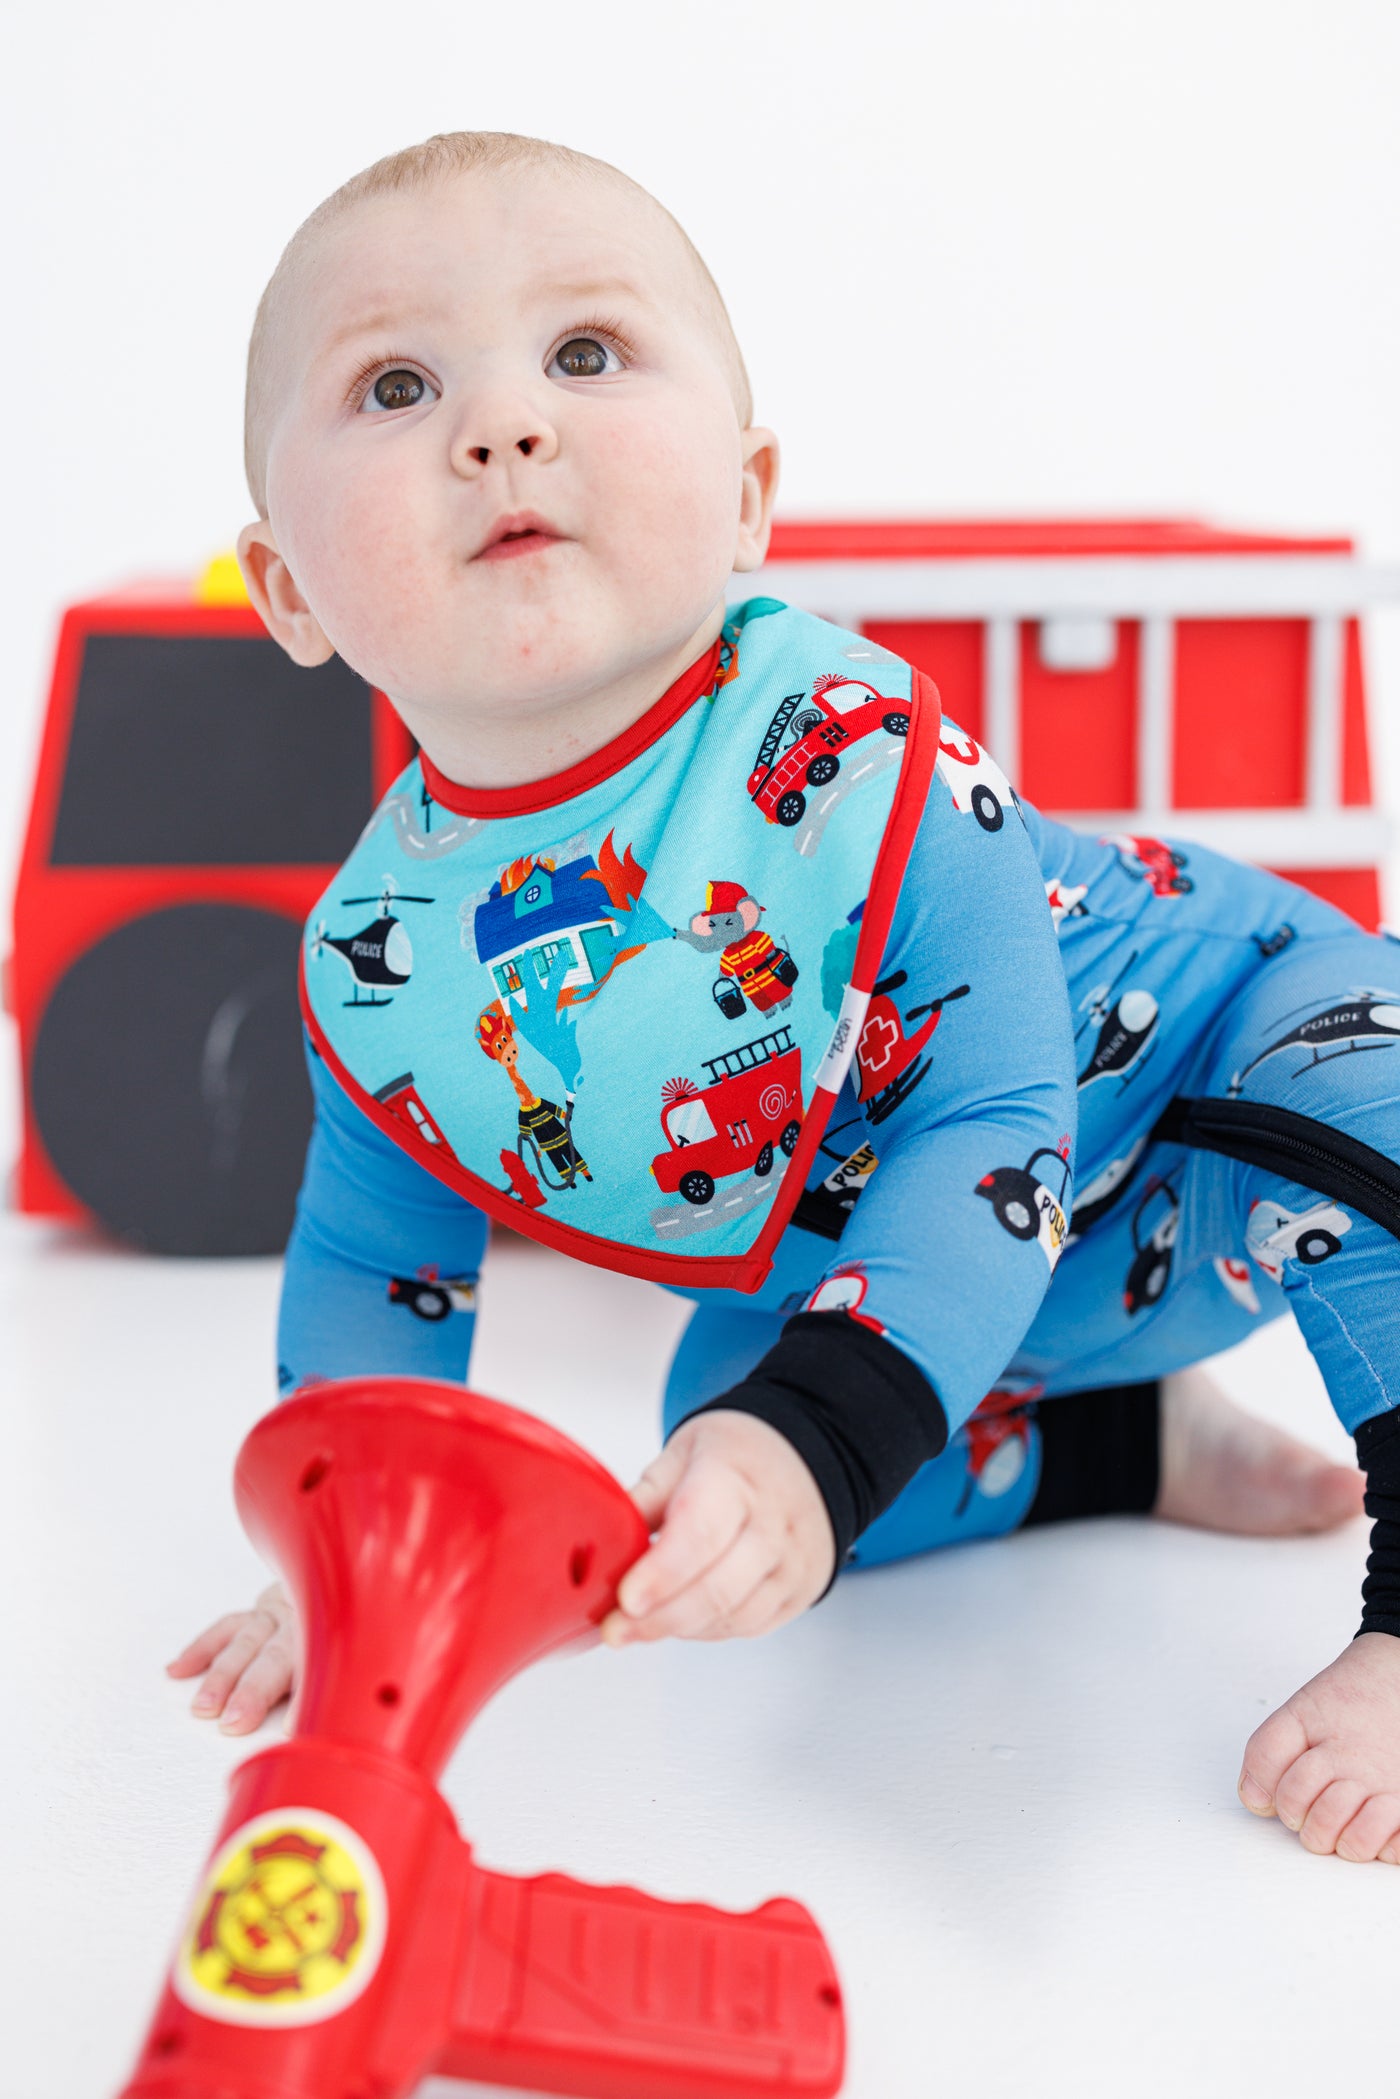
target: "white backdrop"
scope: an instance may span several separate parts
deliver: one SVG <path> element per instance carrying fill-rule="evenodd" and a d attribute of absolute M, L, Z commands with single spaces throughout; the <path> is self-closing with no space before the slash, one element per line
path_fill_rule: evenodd
<path fill-rule="evenodd" d="M 71 598 L 141 571 L 192 571 L 242 523 L 241 364 L 252 307 L 284 239 L 321 196 L 373 157 L 437 129 L 476 126 L 541 132 L 615 160 L 675 209 L 716 271 L 747 349 L 760 411 L 785 440 L 787 514 L 1192 512 L 1231 522 L 1355 532 L 1372 555 L 1400 558 L 1400 8 L 1391 0 L 662 0 L 507 0 L 248 0 L 241 10 L 173 0 L 53 0 L 11 11 L 0 50 L 8 468 L 0 517 L 6 660 L 0 686 L 0 881 L 14 863 L 57 612 Z M 1394 1914 L 1390 1877 L 1309 1860 L 1235 1810 L 1228 1791 L 1247 1731 L 1351 1630 L 1360 1536 L 1269 1547 L 1144 1526 L 1027 1536 L 993 1556 L 889 1571 L 873 1617 L 856 1590 L 793 1630 L 791 1655 L 664 1652 L 636 1690 L 643 1731 L 667 1684 L 719 1714 L 732 1802 L 715 1837 L 699 1739 L 612 1767 L 608 1676 L 566 1743 L 506 1713 L 473 1751 L 470 1829 L 513 1871 L 551 1862 L 738 1903 L 789 1882 L 832 1921 L 852 1986 L 859 2091 L 910 2099 L 931 2089 L 1232 2094 L 1262 2046 L 1274 2093 L 1373 2089 L 1392 2073 L 1384 2021 L 1334 2018 L 1336 2005 L 1384 2001 Z M 11 1707 L 0 1729 L 0 1803 L 16 1810 L 9 1977 L 30 1969 L 19 2084 L 40 2099 L 107 2091 L 142 2021 L 159 1945 L 231 1748 L 178 1717 L 188 1694 L 159 1684 L 159 1659 L 251 1583 L 224 1486 L 235 1441 L 263 1404 L 272 1265 L 208 1264 L 185 1278 L 10 1225 L 0 1235 L 0 1369 L 27 1392 L 1 1533 L 13 1549 Z M 87 1915 L 96 1846 L 140 1898 L 131 1940 L 92 1970 L 73 2018 L 71 1919 Z M 1273 1329 L 1242 1397 L 1293 1406 L 1315 1440 L 1339 1439 L 1296 1338 Z M 1372 622 L 1373 695 L 1389 801 L 1400 808 L 1400 613 Z M 772 1807 L 765 1683 L 821 1748 Z M 897 1761 L 868 1786 L 866 1695 L 832 1711 L 832 1681 L 878 1686 Z M 579 1298 L 653 1382 L 664 1338 Z M 833 1786 L 864 1802 L 857 1837 L 803 1838 Z M 553 1365 L 532 1384 L 514 1354 L 481 1380 L 543 1409 Z M 137 1413 L 160 1424 L 171 1486 L 138 1461 Z M 232 1336 L 194 1406 L 186 1374 L 217 1329 Z M 987 1625 L 1016 1634 L 1004 1673 L 979 1650 Z M 622 1463 L 606 1424 L 586 1411 L 569 1425 Z M 1086 1643 L 1057 1690 L 1070 1611 Z M 941 2021 L 941 2051 L 924 2056 L 923 2007 Z M 0 1122 L 14 1061 L 0 1034 Z"/>

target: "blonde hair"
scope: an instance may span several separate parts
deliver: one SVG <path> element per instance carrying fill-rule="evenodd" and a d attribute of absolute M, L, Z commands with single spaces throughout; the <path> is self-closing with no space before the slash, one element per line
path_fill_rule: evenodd
<path fill-rule="evenodd" d="M 270 404 L 278 324 L 320 232 L 362 202 L 377 196 L 417 190 L 463 174 L 514 168 L 547 168 L 563 174 L 613 181 L 641 196 L 670 224 L 683 246 L 716 329 L 742 427 L 750 426 L 753 416 L 752 394 L 745 365 L 724 300 L 705 262 L 677 220 L 644 188 L 611 164 L 561 144 L 514 133 L 459 131 L 439 134 L 384 157 L 353 176 L 314 209 L 289 240 L 259 301 L 249 341 L 245 398 L 245 472 L 259 515 L 266 516 L 267 415 Z"/>

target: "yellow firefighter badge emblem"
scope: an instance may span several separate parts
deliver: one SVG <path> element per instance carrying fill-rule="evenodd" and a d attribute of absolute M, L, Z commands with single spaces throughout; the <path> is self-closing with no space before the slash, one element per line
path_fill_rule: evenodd
<path fill-rule="evenodd" d="M 359 1996 L 377 1967 L 388 1917 L 382 1877 L 368 1846 L 346 1824 L 318 1810 L 296 1807 L 265 1814 L 239 1828 L 220 1846 L 200 1887 L 176 1959 L 172 1981 L 182 2001 L 205 2016 L 244 2025 L 311 2023 L 336 2014 Z"/>

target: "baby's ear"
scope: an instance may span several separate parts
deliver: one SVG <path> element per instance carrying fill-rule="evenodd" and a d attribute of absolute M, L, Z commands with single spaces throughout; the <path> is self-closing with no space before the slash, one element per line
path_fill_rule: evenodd
<path fill-rule="evenodd" d="M 779 473 L 779 442 L 772 431 L 759 426 L 751 426 L 742 433 L 742 479 L 741 502 L 734 568 L 737 572 L 747 573 L 760 567 L 767 553 Z"/>
<path fill-rule="evenodd" d="M 237 558 L 251 601 L 270 633 L 296 664 L 310 668 L 324 662 L 335 652 L 282 558 L 269 519 L 262 518 L 244 528 L 237 541 Z"/>

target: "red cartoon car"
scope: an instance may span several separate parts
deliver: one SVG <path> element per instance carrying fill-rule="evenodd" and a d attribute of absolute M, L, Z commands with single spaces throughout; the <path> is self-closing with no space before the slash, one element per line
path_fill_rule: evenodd
<path fill-rule="evenodd" d="M 776 1146 L 789 1158 L 796 1147 L 803 1113 L 800 1051 L 792 1045 L 790 1029 L 781 1028 L 704 1064 L 711 1083 L 702 1089 L 686 1076 L 669 1080 L 662 1086 L 661 1124 L 670 1149 L 654 1158 L 650 1169 L 662 1194 L 678 1193 L 696 1207 L 710 1203 L 718 1180 L 750 1170 L 761 1180 L 772 1170 Z"/>
<path fill-rule="evenodd" d="M 802 693 L 785 696 L 769 725 L 748 782 L 748 792 L 768 821 L 792 828 L 802 819 L 807 805 L 805 788 L 825 786 L 837 776 L 842 762 L 837 753 L 878 730 L 903 738 L 909 729 L 908 704 L 880 694 L 867 683 L 832 673 L 814 679 L 810 703 Z M 785 735 L 792 738 L 786 750 L 781 749 Z"/>
<path fill-rule="evenodd" d="M 1179 896 L 1192 892 L 1194 880 L 1180 871 L 1187 865 L 1187 856 L 1160 839 L 1139 835 L 1111 834 L 1102 841 L 1117 848 L 1125 868 L 1147 879 L 1157 897 Z"/>

